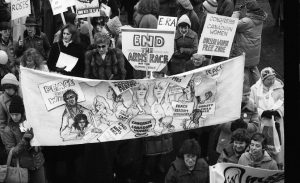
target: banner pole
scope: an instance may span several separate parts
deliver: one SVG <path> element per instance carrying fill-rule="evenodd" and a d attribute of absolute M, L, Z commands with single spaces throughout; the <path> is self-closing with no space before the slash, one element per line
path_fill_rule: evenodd
<path fill-rule="evenodd" d="M 87 17 L 88 22 L 89 26 L 89 35 L 91 44 L 95 43 L 94 42 L 94 41 L 91 28 L 90 29 L 91 21 L 90 17 Z"/>
<path fill-rule="evenodd" d="M 64 17 L 63 13 L 60 13 L 62 20 L 64 25 L 66 25 L 65 17 Z"/>
<path fill-rule="evenodd" d="M 146 55 L 147 53 L 146 61 L 146 78 L 150 77 L 148 75 L 148 65 L 150 61 L 149 60 L 149 42 L 147 42 L 146 47 Z M 147 32 L 147 38 L 149 41 L 149 35 Z"/>
<path fill-rule="evenodd" d="M 75 13 L 74 7 L 72 5 L 71 7 L 71 12 L 74 13 Z"/>

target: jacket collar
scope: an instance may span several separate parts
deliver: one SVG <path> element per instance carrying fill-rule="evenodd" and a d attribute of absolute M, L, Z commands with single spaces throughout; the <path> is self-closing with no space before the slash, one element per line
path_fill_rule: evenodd
<path fill-rule="evenodd" d="M 35 33 L 34 37 L 41 38 L 41 32 L 38 27 L 37 29 L 36 27 L 36 35 Z M 27 30 L 25 30 L 23 36 L 24 34 L 24 38 L 30 37 L 29 36 Z"/>
<path fill-rule="evenodd" d="M 176 167 L 176 170 L 179 170 L 179 174 L 177 175 L 182 176 L 188 174 L 189 174 L 193 171 L 199 171 L 201 170 L 201 166 L 199 160 L 199 158 L 198 158 L 195 166 L 193 170 L 192 171 L 188 170 L 188 169 L 185 164 L 183 159 L 182 158 L 178 158 L 178 156 L 174 162 L 174 166 Z"/>

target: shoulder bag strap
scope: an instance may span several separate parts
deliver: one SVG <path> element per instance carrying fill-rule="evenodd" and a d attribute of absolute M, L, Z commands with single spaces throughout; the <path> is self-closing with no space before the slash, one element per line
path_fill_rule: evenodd
<path fill-rule="evenodd" d="M 12 152 L 14 148 L 11 148 L 8 155 L 7 160 L 7 166 L 10 166 L 12 157 Z"/>

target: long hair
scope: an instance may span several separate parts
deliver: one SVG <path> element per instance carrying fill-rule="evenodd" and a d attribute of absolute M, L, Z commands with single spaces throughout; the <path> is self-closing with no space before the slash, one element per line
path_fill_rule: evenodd
<path fill-rule="evenodd" d="M 94 100 L 93 105 L 95 113 L 99 112 L 98 111 L 97 107 L 96 107 L 99 103 L 103 103 L 106 109 L 106 110 L 110 110 L 110 109 L 109 105 L 104 97 L 100 96 L 96 96 Z"/>
<path fill-rule="evenodd" d="M 84 128 L 85 128 L 87 127 L 89 123 L 86 115 L 81 113 L 79 114 L 78 114 L 74 117 L 74 121 L 73 126 L 75 129 L 80 130 L 80 128 L 79 124 L 80 120 L 84 120 L 85 122 Z"/>
<path fill-rule="evenodd" d="M 60 36 L 59 37 L 59 41 L 62 41 L 63 39 L 63 31 L 66 29 L 68 29 L 71 35 L 72 35 L 71 38 L 72 42 L 77 43 L 81 42 L 80 41 L 79 34 L 79 32 L 76 26 L 71 24 L 66 24 L 66 25 L 62 27 Z"/>
<path fill-rule="evenodd" d="M 159 7 L 160 5 L 159 0 L 140 0 L 138 7 L 137 12 L 143 15 L 150 14 L 155 15 L 157 18 L 159 14 Z"/>
<path fill-rule="evenodd" d="M 27 62 L 26 62 L 28 58 L 28 57 L 32 57 L 33 60 L 37 69 L 41 68 L 42 63 L 43 65 L 44 60 L 41 54 L 34 48 L 28 48 L 24 53 L 22 57 L 21 58 L 21 65 L 25 67 L 27 67 Z"/>
<path fill-rule="evenodd" d="M 147 89 L 144 100 L 147 102 L 147 100 L 149 93 L 148 91 L 149 87 L 147 83 L 139 83 L 137 87 L 135 87 L 133 97 L 133 101 L 136 102 L 138 101 L 137 92 L 137 91 L 141 86 L 145 86 Z"/>

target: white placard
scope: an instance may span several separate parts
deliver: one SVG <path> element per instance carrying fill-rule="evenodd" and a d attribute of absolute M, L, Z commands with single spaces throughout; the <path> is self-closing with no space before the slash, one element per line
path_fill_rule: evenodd
<path fill-rule="evenodd" d="M 163 16 L 159 16 L 157 24 L 157 29 L 162 30 L 167 30 L 176 31 L 177 21 L 177 17 Z"/>
<path fill-rule="evenodd" d="M 68 72 L 72 72 L 71 71 L 75 66 L 78 60 L 78 58 L 64 53 L 62 52 L 60 52 L 60 54 L 58 60 L 56 64 L 56 67 L 61 68 L 65 67 L 66 65 L 66 68 L 64 70 Z"/>
<path fill-rule="evenodd" d="M 79 18 L 91 17 L 95 17 L 100 16 L 99 1 L 97 0 L 76 0 L 76 9 L 78 17 Z"/>
<path fill-rule="evenodd" d="M 31 9 L 30 0 L 11 0 L 11 19 L 14 20 L 19 18 L 22 17 L 29 16 L 27 15 L 31 14 Z"/>
<path fill-rule="evenodd" d="M 236 18 L 229 17 L 212 14 L 207 14 L 206 20 L 204 26 L 199 43 L 198 49 L 198 53 L 200 54 L 218 56 L 225 57 L 229 57 L 230 52 L 236 29 L 238 23 L 238 19 Z"/>
<path fill-rule="evenodd" d="M 67 7 L 66 7 L 64 2 L 63 4 L 63 0 L 50 0 L 51 7 L 52 9 L 53 15 L 56 15 L 64 12 L 67 11 Z"/>

